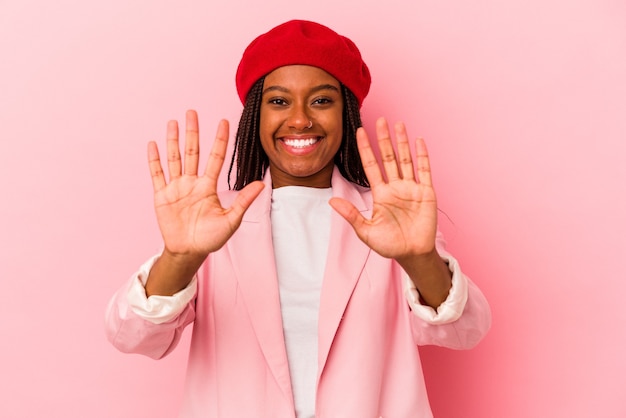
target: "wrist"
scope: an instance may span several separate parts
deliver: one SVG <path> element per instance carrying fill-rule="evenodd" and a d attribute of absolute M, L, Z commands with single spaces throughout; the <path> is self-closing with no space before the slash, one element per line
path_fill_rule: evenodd
<path fill-rule="evenodd" d="M 425 252 L 416 252 L 397 257 L 396 260 L 401 266 L 417 266 L 415 267 L 437 264 L 442 260 L 435 247 L 430 250 Z"/>
<path fill-rule="evenodd" d="M 156 295 L 171 296 L 183 289 L 189 284 L 206 257 L 201 255 L 172 253 L 166 249 L 164 250 L 151 269 L 146 282 L 145 289 L 147 296 Z"/>
<path fill-rule="evenodd" d="M 206 258 L 208 254 L 192 253 L 193 252 L 182 253 L 170 251 L 167 247 L 165 247 L 159 259 L 163 261 L 160 262 L 166 263 L 174 267 L 186 269 L 191 266 L 195 266 L 199 267 L 203 263 Z"/>
<path fill-rule="evenodd" d="M 407 274 L 415 286 L 423 303 L 436 309 L 447 297 L 452 284 L 451 280 L 452 278 L 451 273 L 445 261 L 441 258 L 435 248 L 427 253 L 419 254 L 396 260 Z"/>

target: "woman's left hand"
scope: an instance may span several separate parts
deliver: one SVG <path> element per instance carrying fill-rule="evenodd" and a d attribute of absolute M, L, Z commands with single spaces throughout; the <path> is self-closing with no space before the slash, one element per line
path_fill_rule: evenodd
<path fill-rule="evenodd" d="M 388 125 L 384 117 L 376 121 L 376 131 L 385 177 L 370 145 L 369 137 L 363 128 L 357 130 L 357 143 L 363 166 L 373 194 L 373 211 L 371 219 L 367 219 L 349 202 L 340 198 L 332 198 L 329 204 L 351 224 L 359 238 L 372 249 L 384 257 L 393 258 L 399 261 L 427 255 L 432 255 L 435 251 L 435 240 L 437 228 L 437 205 L 435 193 L 432 184 L 428 153 L 424 142 L 421 138 L 416 140 L 416 156 L 412 157 L 406 129 L 403 123 L 396 123 L 394 127 L 397 149 L 397 156 L 394 150 Z"/>

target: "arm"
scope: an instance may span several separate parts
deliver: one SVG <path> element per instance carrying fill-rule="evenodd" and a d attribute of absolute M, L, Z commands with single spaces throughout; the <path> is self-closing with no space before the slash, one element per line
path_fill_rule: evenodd
<path fill-rule="evenodd" d="M 395 259 L 405 272 L 405 293 L 414 313 L 411 323 L 416 344 L 432 344 L 459 349 L 472 347 L 484 336 L 491 324 L 491 316 L 488 304 L 480 291 L 461 271 L 455 259 L 445 251 L 442 238 L 438 240 L 436 196 L 432 185 L 429 158 L 423 139 L 416 140 L 416 157 L 412 158 L 405 127 L 400 122 L 394 126 L 398 152 L 396 157 L 387 123 L 382 117 L 375 125 L 385 178 L 371 148 L 369 139 L 361 127 L 357 133 L 357 142 L 364 169 L 371 186 L 374 204 L 371 219 L 365 219 L 351 203 L 339 198 L 333 198 L 330 202 L 334 209 L 350 223 L 361 240 L 382 256 Z"/>
<path fill-rule="evenodd" d="M 398 159 L 394 150 L 387 122 L 381 117 L 377 122 L 376 127 L 379 148 L 386 179 L 384 178 L 365 131 L 361 127 L 357 132 L 357 142 L 363 166 L 371 187 L 374 203 L 371 219 L 365 219 L 352 204 L 338 197 L 331 200 L 331 205 L 352 225 L 360 239 L 382 256 L 395 259 L 409 276 L 419 292 L 424 303 L 436 309 L 447 298 L 451 285 L 451 275 L 447 266 L 438 253 L 435 244 L 437 228 L 437 203 L 431 179 L 429 160 L 425 144 L 421 138 L 416 141 L 416 176 L 405 126 L 400 123 L 395 125 L 398 153 Z"/>
<path fill-rule="evenodd" d="M 145 293 L 144 284 L 153 265 L 158 256 L 154 256 L 143 264 L 131 277 L 114 295 L 107 306 L 105 318 L 105 329 L 108 340 L 119 350 L 126 353 L 139 353 L 155 359 L 162 358 L 173 350 L 179 341 L 185 327 L 195 319 L 195 310 L 196 282 L 192 281 L 188 287 L 174 296 L 152 296 L 148 299 Z"/>
<path fill-rule="evenodd" d="M 120 351 L 141 353 L 158 359 L 170 352 L 178 341 L 185 326 L 195 319 L 195 282 L 191 281 L 208 254 L 221 248 L 237 229 L 246 210 L 262 189 L 262 182 L 251 183 L 238 194 L 230 208 L 222 208 L 217 193 L 217 182 L 226 153 L 228 137 L 228 121 L 220 121 L 215 141 L 204 174 L 198 176 L 199 142 L 199 132 L 196 112 L 188 111 L 186 117 L 186 131 L 184 168 L 178 145 L 178 126 L 176 121 L 169 121 L 167 129 L 167 147 L 169 184 L 166 180 L 161 164 L 157 145 L 152 141 L 148 147 L 148 158 L 154 193 L 155 212 L 164 243 L 164 250 L 157 259 L 144 264 L 137 275 L 113 297 L 107 309 L 106 320 L 106 331 L 109 339 Z"/>
<path fill-rule="evenodd" d="M 421 302 L 435 309 L 436 309 L 447 299 L 452 283 L 452 275 L 447 265 L 434 248 L 432 251 L 426 254 L 413 257 L 404 257 L 397 260 L 414 284 L 420 295 Z"/>
<path fill-rule="evenodd" d="M 224 120 L 220 122 L 204 175 L 198 175 L 199 148 L 199 129 L 196 111 L 188 111 L 186 117 L 186 131 L 184 168 L 179 149 L 178 128 L 176 121 L 169 121 L 167 128 L 167 155 L 170 180 L 167 184 L 161 165 L 157 145 L 150 141 L 148 148 L 149 167 L 154 191 L 154 202 L 157 219 L 164 242 L 164 251 L 151 270 L 146 283 L 146 295 L 172 295 L 186 287 L 208 254 L 221 248 L 239 226 L 244 213 L 263 188 L 262 182 L 251 183 L 240 192 L 230 208 L 222 208 L 217 193 L 217 182 L 226 154 L 229 133 L 228 122 Z"/>

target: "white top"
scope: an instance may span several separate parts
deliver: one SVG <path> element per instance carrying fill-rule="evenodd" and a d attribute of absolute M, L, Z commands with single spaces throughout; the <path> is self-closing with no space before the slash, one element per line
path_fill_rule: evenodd
<path fill-rule="evenodd" d="M 317 367 L 317 355 L 318 317 L 322 284 L 330 236 L 331 206 L 327 203 L 332 196 L 332 189 L 323 189 L 293 186 L 273 189 L 271 209 L 272 234 L 279 287 L 284 334 L 297 418 L 315 418 L 315 398 Z"/>

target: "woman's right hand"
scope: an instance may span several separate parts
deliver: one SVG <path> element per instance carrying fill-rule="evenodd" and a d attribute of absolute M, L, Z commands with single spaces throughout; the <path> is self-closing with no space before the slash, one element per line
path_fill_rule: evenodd
<path fill-rule="evenodd" d="M 243 215 L 252 202 L 260 193 L 264 186 L 260 181 L 253 182 L 240 191 L 230 208 L 223 208 L 217 195 L 217 182 L 225 159 L 229 134 L 229 126 L 226 120 L 220 120 L 215 139 L 204 174 L 198 176 L 199 150 L 199 137 L 198 118 L 195 111 L 189 110 L 186 114 L 186 126 L 184 156 L 182 160 L 179 145 L 178 123 L 173 120 L 167 123 L 167 164 L 169 175 L 167 183 L 161 163 L 158 148 L 155 142 L 150 142 L 148 146 L 148 158 L 154 193 L 154 203 L 158 223 L 164 242 L 164 251 L 157 264 L 170 264 L 165 270 L 172 274 L 172 268 L 188 266 L 195 272 L 208 254 L 221 248 L 240 225 Z M 180 277 L 180 285 L 171 284 L 176 288 L 186 286 L 191 277 Z"/>

